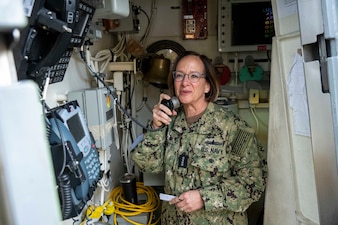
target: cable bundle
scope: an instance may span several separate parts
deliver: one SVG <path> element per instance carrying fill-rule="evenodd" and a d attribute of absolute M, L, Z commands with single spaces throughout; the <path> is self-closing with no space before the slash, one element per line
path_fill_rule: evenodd
<path fill-rule="evenodd" d="M 95 208 L 94 206 L 89 206 L 86 213 L 86 219 L 80 225 L 89 224 L 92 222 L 98 221 L 103 215 L 114 216 L 114 224 L 117 225 L 117 217 L 118 215 L 128 222 L 135 225 L 143 225 L 139 223 L 132 220 L 127 217 L 135 216 L 139 215 L 143 213 L 149 213 L 149 219 L 147 225 L 155 225 L 160 221 L 160 217 L 152 224 L 152 218 L 154 213 L 160 206 L 160 200 L 157 194 L 153 188 L 149 186 L 145 186 L 141 181 L 136 183 L 137 190 L 137 194 L 146 194 L 148 200 L 143 204 L 136 205 L 127 201 L 123 198 L 123 190 L 121 186 L 116 187 L 110 194 L 109 199 L 101 206 Z"/>

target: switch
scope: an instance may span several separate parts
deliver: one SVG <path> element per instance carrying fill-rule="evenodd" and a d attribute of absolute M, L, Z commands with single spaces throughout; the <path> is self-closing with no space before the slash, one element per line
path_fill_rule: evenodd
<path fill-rule="evenodd" d="M 114 83 L 114 87 L 116 90 L 117 91 L 121 91 L 125 90 L 123 88 L 123 72 L 119 71 L 115 72 L 113 74 Z"/>
<path fill-rule="evenodd" d="M 259 90 L 257 89 L 250 89 L 249 92 L 249 103 L 252 104 L 259 104 Z"/>

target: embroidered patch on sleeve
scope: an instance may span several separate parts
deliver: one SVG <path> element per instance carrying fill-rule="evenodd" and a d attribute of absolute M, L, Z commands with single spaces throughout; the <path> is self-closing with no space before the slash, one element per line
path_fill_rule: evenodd
<path fill-rule="evenodd" d="M 238 156 L 242 156 L 246 149 L 249 143 L 249 142 L 252 138 L 254 134 L 250 132 L 240 129 L 239 130 L 236 135 L 232 143 L 232 153 Z"/>

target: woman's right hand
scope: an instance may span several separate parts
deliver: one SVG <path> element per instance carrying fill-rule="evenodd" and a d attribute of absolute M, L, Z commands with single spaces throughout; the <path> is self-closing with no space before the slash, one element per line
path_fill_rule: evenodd
<path fill-rule="evenodd" d="M 177 112 L 174 110 L 171 111 L 168 107 L 160 103 L 164 99 L 170 100 L 171 97 L 169 95 L 162 93 L 160 96 L 159 102 L 155 105 L 152 111 L 153 115 L 153 123 L 152 125 L 154 129 L 158 129 L 159 128 L 163 125 L 168 125 L 171 121 L 171 116 L 173 116 L 177 115 Z"/>

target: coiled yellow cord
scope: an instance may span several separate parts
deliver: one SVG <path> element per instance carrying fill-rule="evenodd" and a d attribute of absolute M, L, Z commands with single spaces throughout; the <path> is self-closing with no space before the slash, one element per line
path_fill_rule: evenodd
<path fill-rule="evenodd" d="M 90 205 L 87 210 L 86 215 L 85 221 L 80 224 L 83 225 L 89 220 L 94 220 L 98 221 L 103 215 L 110 215 L 114 214 L 114 224 L 117 225 L 117 216 L 119 215 L 128 222 L 135 225 L 143 225 L 128 218 L 129 217 L 138 215 L 142 213 L 149 213 L 149 220 L 147 225 L 156 225 L 160 220 L 160 216 L 153 224 L 152 221 L 153 214 L 160 206 L 160 200 L 157 194 L 152 187 L 148 186 L 144 186 L 143 182 L 137 182 L 136 185 L 137 190 L 137 194 L 146 194 L 148 200 L 143 204 L 136 205 L 127 201 L 123 198 L 123 190 L 121 186 L 116 187 L 110 194 L 109 199 L 101 206 L 95 207 Z"/>

